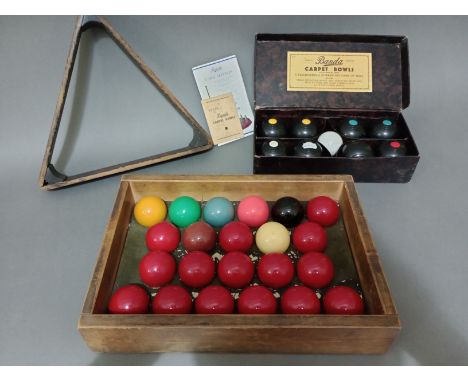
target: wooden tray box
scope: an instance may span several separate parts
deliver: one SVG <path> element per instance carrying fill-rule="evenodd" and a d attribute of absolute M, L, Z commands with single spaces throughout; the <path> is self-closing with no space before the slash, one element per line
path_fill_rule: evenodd
<path fill-rule="evenodd" d="M 368 227 L 358 200 L 352 176 L 314 176 L 308 175 L 286 176 L 200 176 L 168 175 L 153 176 L 127 175 L 122 178 L 116 201 L 106 231 L 79 321 L 78 328 L 85 341 L 93 351 L 104 352 L 219 352 L 375 354 L 385 353 L 400 330 L 400 322 Z M 152 314 L 134 315 L 112 315 L 106 313 L 107 305 L 116 281 L 135 202 L 144 195 L 155 194 L 168 201 L 182 195 L 189 195 L 200 201 L 205 201 L 215 196 L 224 196 L 234 201 L 252 193 L 262 195 L 267 201 L 274 201 L 282 196 L 289 195 L 304 201 L 318 195 L 327 195 L 340 202 L 343 223 L 366 304 L 366 314 L 354 316 L 320 315 L 195 315 L 156 315 Z"/>

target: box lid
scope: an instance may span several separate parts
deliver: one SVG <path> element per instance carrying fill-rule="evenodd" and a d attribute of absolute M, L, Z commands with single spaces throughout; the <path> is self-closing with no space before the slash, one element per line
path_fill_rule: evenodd
<path fill-rule="evenodd" d="M 255 109 L 268 108 L 291 108 L 377 110 L 400 111 L 408 106 L 410 97 L 409 76 L 408 41 L 405 36 L 340 35 L 336 34 L 258 34 L 256 38 L 255 59 Z"/>

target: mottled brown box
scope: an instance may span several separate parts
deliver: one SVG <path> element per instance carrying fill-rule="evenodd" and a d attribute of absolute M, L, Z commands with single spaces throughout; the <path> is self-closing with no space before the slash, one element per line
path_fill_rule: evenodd
<path fill-rule="evenodd" d="M 396 36 L 343 35 L 327 34 L 258 34 L 256 38 L 255 59 L 255 114 L 254 147 L 254 173 L 261 174 L 351 174 L 357 182 L 409 182 L 419 161 L 419 153 L 402 112 L 410 103 L 408 41 L 406 37 Z M 267 157 L 262 155 L 261 146 L 265 139 L 259 134 L 261 122 L 272 115 L 290 120 L 305 114 L 326 119 L 355 116 L 368 119 L 389 117 L 396 119 L 400 129 L 400 137 L 409 149 L 405 157 L 388 158 L 380 157 L 362 158 L 330 157 L 308 158 L 291 156 Z M 287 91 L 287 57 L 288 51 L 321 52 L 361 52 L 372 53 L 372 92 Z M 294 144 L 294 138 L 283 138 L 286 146 Z M 374 149 L 378 143 L 376 139 L 366 139 Z"/>

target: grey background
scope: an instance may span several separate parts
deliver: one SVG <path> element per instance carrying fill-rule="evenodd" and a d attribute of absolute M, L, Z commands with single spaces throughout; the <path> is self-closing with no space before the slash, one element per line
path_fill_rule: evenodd
<path fill-rule="evenodd" d="M 253 99 L 253 59 L 254 37 L 256 32 L 313 32 L 379 34 L 403 34 L 409 37 L 411 70 L 412 102 L 404 114 L 420 150 L 422 159 L 410 184 L 358 184 L 358 191 L 402 320 L 403 330 L 388 353 L 381 356 L 187 354 L 116 355 L 91 353 L 75 328 L 119 182 L 119 176 L 54 192 L 41 191 L 36 183 L 48 135 L 74 22 L 73 17 L 4 17 L 0 19 L 0 364 L 271 364 L 350 364 L 466 364 L 468 360 L 467 300 L 468 278 L 466 195 L 468 171 L 466 165 L 468 72 L 465 67 L 468 56 L 468 21 L 464 17 L 110 17 L 111 21 L 201 123 L 206 126 L 191 70 L 192 66 L 232 54 L 237 54 L 251 103 Z M 125 64 L 107 64 L 104 49 L 95 49 L 91 59 L 95 73 L 88 89 L 80 90 L 87 98 L 93 89 L 108 89 L 106 101 L 93 108 L 93 103 L 78 108 L 74 123 L 81 127 L 64 149 L 69 165 L 75 160 L 80 166 L 91 151 L 94 164 L 109 160 L 117 153 L 104 143 L 101 150 L 90 149 L 96 140 L 106 138 L 98 128 L 86 131 L 87 121 L 100 121 L 97 127 L 106 128 L 105 116 L 120 135 L 117 144 L 135 132 L 173 131 L 166 112 L 141 95 L 134 78 L 124 70 Z M 143 173 L 252 173 L 252 137 L 203 154 L 139 171 Z M 125 105 L 125 97 L 136 110 L 133 120 L 126 115 L 134 109 Z M 131 144 L 136 158 L 141 139 Z M 108 73 L 113 79 L 106 78 L 105 67 L 115 68 Z"/>

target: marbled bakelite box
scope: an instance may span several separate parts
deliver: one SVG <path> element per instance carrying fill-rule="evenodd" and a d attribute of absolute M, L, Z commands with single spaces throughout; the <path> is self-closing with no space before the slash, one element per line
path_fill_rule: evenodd
<path fill-rule="evenodd" d="M 351 174 L 357 182 L 409 182 L 419 161 L 419 153 L 408 126 L 401 111 L 408 107 L 410 99 L 408 41 L 404 36 L 333 35 L 318 34 L 258 34 L 256 38 L 255 59 L 255 118 L 254 143 L 254 174 Z M 323 150 L 323 155 L 318 157 L 307 157 L 296 155 L 297 141 L 303 139 L 296 137 L 295 130 L 304 118 L 309 126 L 315 126 L 316 136 L 306 138 L 315 144 L 324 132 L 332 131 L 341 135 L 344 145 L 333 155 L 329 154 L 336 151 L 336 141 L 332 150 Z M 272 138 L 265 136 L 263 126 L 267 120 L 275 120 L 285 131 L 275 138 L 285 149 L 286 154 L 271 156 L 262 149 L 264 142 Z M 353 141 L 359 141 L 371 148 L 372 156 L 351 156 L 342 149 Z M 379 147 L 396 142 L 407 149 L 392 157 L 381 156 Z"/>

